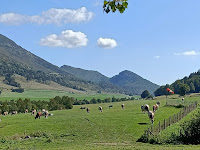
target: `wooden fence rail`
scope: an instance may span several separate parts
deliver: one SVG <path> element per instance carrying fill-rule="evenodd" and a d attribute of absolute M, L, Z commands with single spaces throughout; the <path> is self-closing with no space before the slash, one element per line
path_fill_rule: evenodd
<path fill-rule="evenodd" d="M 176 114 L 173 114 L 175 115 L 169 117 L 168 119 L 164 119 L 162 123 L 160 120 L 158 126 L 154 127 L 153 126 L 153 125 L 145 131 L 145 134 L 149 135 L 152 134 L 154 135 L 159 133 L 163 130 L 164 130 L 169 126 L 170 126 L 175 123 L 179 121 L 183 118 L 189 113 L 196 108 L 197 108 L 197 102 L 196 102 L 192 104 L 189 104 L 191 105 L 185 107 Z"/>

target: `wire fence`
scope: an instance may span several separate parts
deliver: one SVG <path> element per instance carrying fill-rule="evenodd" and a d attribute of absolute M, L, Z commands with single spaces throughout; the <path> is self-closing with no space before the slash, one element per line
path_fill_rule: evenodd
<path fill-rule="evenodd" d="M 167 119 L 162 120 L 164 121 L 159 121 L 159 124 L 156 126 L 154 128 L 152 124 L 151 127 L 146 130 L 144 134 L 148 136 L 151 135 L 155 135 L 160 133 L 161 131 L 166 129 L 166 128 L 179 121 L 193 110 L 196 108 L 197 108 L 197 102 L 194 102 L 194 103 L 184 107 L 181 111 L 180 109 L 180 113 L 179 111 L 178 113 L 171 116 Z"/>

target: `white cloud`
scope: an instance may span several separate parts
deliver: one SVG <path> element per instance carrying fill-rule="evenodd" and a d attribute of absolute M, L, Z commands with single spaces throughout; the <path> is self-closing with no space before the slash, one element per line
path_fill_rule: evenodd
<path fill-rule="evenodd" d="M 60 47 L 73 48 L 87 46 L 87 44 L 88 40 L 86 35 L 84 33 L 80 32 L 75 32 L 71 30 L 67 30 L 65 31 L 61 31 L 63 32 L 59 35 L 53 34 L 49 35 L 44 38 L 43 37 L 40 41 L 40 44 L 44 46 L 55 47 Z"/>
<path fill-rule="evenodd" d="M 116 47 L 117 46 L 117 42 L 113 39 L 107 38 L 102 38 L 100 37 L 97 41 L 97 45 L 102 48 L 110 49 Z"/>
<path fill-rule="evenodd" d="M 191 51 L 187 51 L 180 53 L 174 53 L 174 55 L 180 55 L 189 56 L 193 56 L 200 55 L 200 53 L 196 51 L 192 50 Z"/>
<path fill-rule="evenodd" d="M 81 8 L 75 10 L 69 9 L 60 9 L 52 8 L 46 11 L 43 11 L 41 15 L 37 15 L 29 16 L 19 14 L 11 13 L 0 14 L 0 23 L 2 23 L 12 25 L 17 25 L 25 23 L 47 24 L 54 24 L 59 25 L 71 23 L 77 23 L 86 22 L 92 19 L 94 15 L 94 13 L 93 12 L 89 12 L 85 7 L 81 7 Z"/>
<path fill-rule="evenodd" d="M 154 59 L 160 59 L 160 56 L 154 56 Z"/>

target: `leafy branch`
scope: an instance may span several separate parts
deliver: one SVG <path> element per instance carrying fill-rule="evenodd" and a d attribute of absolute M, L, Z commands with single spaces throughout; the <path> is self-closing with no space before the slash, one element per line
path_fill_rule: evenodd
<path fill-rule="evenodd" d="M 128 6 L 128 2 L 127 1 L 129 0 L 111 0 L 113 1 L 107 0 L 109 1 L 105 0 L 104 1 L 104 3 L 103 8 L 106 13 L 107 13 L 111 12 L 109 11 L 116 12 L 116 10 L 119 10 L 120 13 L 123 13 Z"/>

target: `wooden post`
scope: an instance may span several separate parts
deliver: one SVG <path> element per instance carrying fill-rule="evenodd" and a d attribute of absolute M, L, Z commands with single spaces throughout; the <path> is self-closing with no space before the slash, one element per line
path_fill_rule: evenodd
<path fill-rule="evenodd" d="M 177 115 L 178 121 L 180 120 L 179 116 L 179 112 Z"/>
<path fill-rule="evenodd" d="M 164 118 L 164 129 L 166 129 L 166 120 Z"/>
<path fill-rule="evenodd" d="M 171 115 L 169 118 L 169 126 L 171 126 Z"/>
<path fill-rule="evenodd" d="M 182 111 L 180 111 L 180 119 L 182 119 Z"/>
<path fill-rule="evenodd" d="M 159 120 L 159 134 L 161 131 L 161 125 Z"/>

